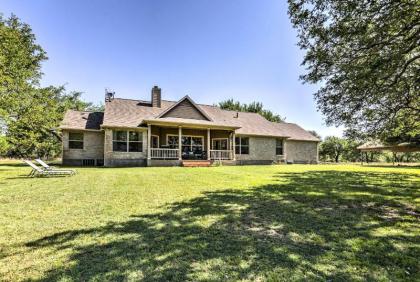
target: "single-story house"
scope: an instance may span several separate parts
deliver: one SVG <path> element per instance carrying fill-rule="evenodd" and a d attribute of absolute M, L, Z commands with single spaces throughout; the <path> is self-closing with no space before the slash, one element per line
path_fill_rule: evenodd
<path fill-rule="evenodd" d="M 151 92 L 151 101 L 116 98 L 113 93 L 105 93 L 105 112 L 68 111 L 61 124 L 63 153 L 62 158 L 64 165 L 131 166 L 175 166 L 198 160 L 209 164 L 215 161 L 231 164 L 269 164 L 282 162 L 295 163 L 318 163 L 318 144 L 320 140 L 295 124 L 283 122 L 279 123 L 270 122 L 259 114 L 224 110 L 216 106 L 196 104 L 188 95 L 176 102 L 161 99 L 161 89 L 155 85 Z"/>

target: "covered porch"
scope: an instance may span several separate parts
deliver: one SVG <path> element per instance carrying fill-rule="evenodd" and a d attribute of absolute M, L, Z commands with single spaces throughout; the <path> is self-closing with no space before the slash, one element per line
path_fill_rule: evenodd
<path fill-rule="evenodd" d="M 223 160 L 235 160 L 235 131 L 231 128 L 215 128 L 190 125 L 154 124 L 147 124 L 148 131 L 147 154 L 148 160 L 176 160 L 180 161 L 187 160 L 204 160 L 208 161 Z"/>

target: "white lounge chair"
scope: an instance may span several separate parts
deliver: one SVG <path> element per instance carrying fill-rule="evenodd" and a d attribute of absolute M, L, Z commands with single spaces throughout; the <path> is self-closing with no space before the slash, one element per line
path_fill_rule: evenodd
<path fill-rule="evenodd" d="M 69 171 L 75 173 L 77 173 L 77 171 L 72 169 L 58 169 L 50 166 L 40 159 L 35 159 L 35 161 L 41 165 L 45 170 L 52 170 Z"/>
<path fill-rule="evenodd" d="M 39 176 L 43 176 L 62 175 L 74 175 L 75 173 L 71 171 L 65 170 L 60 170 L 56 169 L 46 170 L 39 167 L 35 165 L 35 164 L 28 160 L 24 160 L 24 162 L 30 166 L 31 166 L 32 170 L 28 176 L 32 177 Z"/>

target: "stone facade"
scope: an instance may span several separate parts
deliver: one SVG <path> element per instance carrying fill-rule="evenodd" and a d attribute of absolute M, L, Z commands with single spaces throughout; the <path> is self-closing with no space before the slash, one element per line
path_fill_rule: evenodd
<path fill-rule="evenodd" d="M 286 153 L 286 158 L 287 162 L 300 163 L 318 163 L 318 142 L 308 141 L 304 141 L 286 140 L 284 148 Z"/>
<path fill-rule="evenodd" d="M 68 144 L 69 131 L 63 131 L 63 164 L 68 165 L 86 165 L 83 160 L 94 160 L 94 165 L 104 165 L 108 167 L 123 166 L 147 166 L 147 128 L 138 128 L 134 130 L 142 133 L 142 152 L 113 152 L 113 146 L 112 133 L 113 129 L 108 128 L 102 131 L 76 131 L 84 134 L 84 145 L 83 149 L 69 149 Z M 284 160 L 295 163 L 318 163 L 318 142 L 306 141 L 283 140 L 283 155 L 276 155 L 276 138 L 272 137 L 240 136 L 236 137 L 249 137 L 249 154 L 236 154 L 236 164 L 242 165 L 251 164 L 269 164 L 283 162 Z M 159 146 L 166 145 L 166 138 L 168 134 L 178 135 L 178 128 L 152 127 L 152 135 L 159 135 Z M 204 150 L 207 150 L 207 130 L 193 129 L 183 129 L 183 135 L 202 136 L 204 140 L 203 144 Z M 229 149 L 232 145 L 231 132 L 219 130 L 211 130 L 211 139 L 216 138 L 227 138 L 229 143 Z M 171 166 L 180 165 L 179 160 L 151 160 L 150 166 Z M 126 129 L 120 129 L 114 128 L 114 130 L 128 130 Z"/>
<path fill-rule="evenodd" d="M 276 138 L 270 137 L 257 137 L 249 136 L 249 149 L 249 154 L 240 155 L 242 154 L 236 154 L 237 164 L 268 164 L 277 163 L 283 160 L 283 155 L 276 155 Z M 237 137 L 248 137 L 248 136 L 241 136 L 237 135 Z"/>
<path fill-rule="evenodd" d="M 83 165 L 83 160 L 85 160 L 85 164 L 96 165 L 102 165 L 104 157 L 104 133 L 101 131 L 82 131 L 72 130 L 71 132 L 83 133 L 83 149 L 69 149 L 69 131 L 64 129 L 62 133 L 63 159 L 63 164 L 66 165 L 77 165 L 75 166 Z"/>

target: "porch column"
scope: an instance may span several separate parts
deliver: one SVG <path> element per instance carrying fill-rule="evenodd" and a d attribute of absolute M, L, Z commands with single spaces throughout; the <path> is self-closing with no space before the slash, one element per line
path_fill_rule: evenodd
<path fill-rule="evenodd" d="M 235 131 L 233 131 L 232 136 L 232 158 L 235 162 L 236 158 L 236 151 L 235 153 L 236 147 L 236 138 Z"/>
<path fill-rule="evenodd" d="M 148 124 L 148 128 L 147 139 L 148 137 L 147 146 L 147 161 L 148 165 L 150 165 L 151 159 L 151 126 L 152 125 Z"/>
<path fill-rule="evenodd" d="M 183 127 L 179 126 L 178 135 L 178 154 L 179 154 L 178 158 L 181 162 L 182 158 L 182 128 Z"/>
<path fill-rule="evenodd" d="M 211 139 L 210 134 L 210 128 L 208 128 L 207 131 L 207 160 L 208 160 L 212 159 L 210 157 L 210 150 L 211 142 L 210 137 Z"/>

